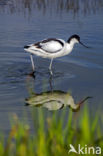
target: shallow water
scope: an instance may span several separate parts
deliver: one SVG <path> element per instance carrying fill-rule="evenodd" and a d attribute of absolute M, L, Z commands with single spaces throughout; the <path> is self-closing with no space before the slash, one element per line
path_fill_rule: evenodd
<path fill-rule="evenodd" d="M 103 108 L 103 99 L 102 95 L 103 87 L 103 19 L 103 0 L 95 0 L 91 1 L 87 0 L 84 2 L 79 0 L 75 4 L 73 0 L 69 1 L 55 0 L 53 4 L 52 1 L 48 0 L 36 1 L 38 0 L 24 1 L 23 0 L 19 1 L 1 0 L 0 3 L 0 129 L 7 131 L 9 128 L 8 121 L 8 117 L 11 112 L 16 113 L 20 116 L 24 111 L 28 111 L 29 107 L 25 107 L 25 98 L 27 98 L 31 89 L 38 93 L 42 92 L 44 90 L 51 90 L 50 79 L 49 81 L 50 76 L 48 71 L 48 67 L 50 60 L 46 59 L 42 59 L 38 57 L 34 56 L 35 66 L 36 64 L 36 70 L 35 79 L 34 79 L 28 75 L 32 70 L 31 65 L 29 54 L 23 50 L 23 46 L 29 43 L 31 43 L 50 37 L 54 37 L 61 38 L 66 40 L 73 34 L 79 34 L 82 42 L 91 47 L 90 49 L 86 49 L 80 45 L 76 45 L 70 55 L 53 60 L 53 69 L 54 75 L 52 81 L 52 89 L 55 90 L 66 91 L 64 92 L 70 91 L 75 101 L 78 101 L 87 96 L 92 96 L 93 98 L 89 101 L 92 112 L 95 114 L 97 109 Z"/>

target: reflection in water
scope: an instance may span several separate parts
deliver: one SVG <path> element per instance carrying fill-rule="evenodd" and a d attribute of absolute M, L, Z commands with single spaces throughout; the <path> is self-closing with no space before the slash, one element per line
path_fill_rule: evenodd
<path fill-rule="evenodd" d="M 103 7 L 103 0 L 84 0 L 86 1 L 80 0 L 52 0 L 54 1 L 50 0 L 1 0 L 0 3 L 0 11 L 5 11 L 5 9 L 9 9 L 10 13 L 20 12 L 24 12 L 24 14 L 28 13 L 31 14 L 32 12 L 33 11 L 37 9 L 40 10 L 42 10 L 44 14 L 48 9 L 51 13 L 52 12 L 54 11 L 58 13 L 59 12 L 64 11 L 64 10 L 68 12 L 69 11 L 73 11 L 71 12 L 75 15 L 80 12 L 84 14 L 85 16 L 85 14 L 93 12 L 94 13 L 102 7 Z"/>
<path fill-rule="evenodd" d="M 64 107 L 68 106 L 74 111 L 78 111 L 83 103 L 89 98 L 91 97 L 87 97 L 81 101 L 79 103 L 75 104 L 73 97 L 68 93 L 62 91 L 58 91 L 56 90 L 54 91 L 51 92 L 51 91 L 40 93 L 42 94 L 35 94 L 27 99 L 26 100 L 26 104 L 29 105 L 35 106 L 37 107 L 41 106 L 46 108 L 51 111 L 52 110 L 58 110 L 63 108 Z"/>
<path fill-rule="evenodd" d="M 51 91 L 50 89 L 50 91 L 46 91 L 38 94 L 37 93 L 33 93 L 33 88 L 30 96 L 30 97 L 25 100 L 27 106 L 28 105 L 29 105 L 37 107 L 44 107 L 51 111 L 52 110 L 58 110 L 63 108 L 64 107 L 69 106 L 72 110 L 73 111 L 78 111 L 83 103 L 89 98 L 90 98 L 92 97 L 87 97 L 82 100 L 76 104 L 75 103 L 73 98 L 70 94 L 70 93 L 59 90 L 53 90 L 52 81 L 53 81 L 53 77 L 50 76 L 49 83 Z M 29 78 L 28 80 L 31 82 L 31 81 Z M 31 89 L 30 87 L 29 90 Z"/>

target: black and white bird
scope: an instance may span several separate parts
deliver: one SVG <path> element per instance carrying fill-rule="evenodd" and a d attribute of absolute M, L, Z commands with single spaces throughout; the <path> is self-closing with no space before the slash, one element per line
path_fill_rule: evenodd
<path fill-rule="evenodd" d="M 25 46 L 24 45 L 24 50 L 30 53 L 31 53 L 31 59 L 33 71 L 34 72 L 35 70 L 32 54 L 39 56 L 43 58 L 47 58 L 51 59 L 51 61 L 49 67 L 50 73 L 53 74 L 52 71 L 52 65 L 53 59 L 59 57 L 64 56 L 68 54 L 72 51 L 73 48 L 76 43 L 79 43 L 85 47 L 88 48 L 88 47 L 83 44 L 80 40 L 80 37 L 77 35 L 76 34 L 72 35 L 66 42 L 64 40 L 60 39 L 52 38 L 46 39 L 36 43 Z"/>

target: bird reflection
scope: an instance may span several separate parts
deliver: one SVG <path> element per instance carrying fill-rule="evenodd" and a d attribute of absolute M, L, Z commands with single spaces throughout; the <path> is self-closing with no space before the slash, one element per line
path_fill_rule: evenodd
<path fill-rule="evenodd" d="M 37 107 L 44 107 L 51 111 L 56 110 L 62 109 L 63 108 L 67 106 L 69 106 L 72 110 L 73 111 L 78 111 L 83 103 L 89 98 L 91 97 L 87 97 L 82 100 L 76 104 L 75 103 L 73 98 L 70 94 L 70 93 L 57 90 L 53 91 L 43 92 L 39 94 L 35 94 L 27 99 L 26 100 L 26 105 L 29 105 Z"/>
<path fill-rule="evenodd" d="M 25 100 L 26 105 L 28 105 L 38 107 L 44 107 L 48 109 L 50 111 L 58 110 L 63 108 L 65 107 L 69 107 L 73 110 L 71 111 L 79 111 L 84 102 L 88 99 L 92 97 L 87 96 L 89 97 L 86 97 L 80 101 L 76 103 L 75 103 L 74 99 L 70 93 L 59 90 L 53 90 L 52 81 L 53 81 L 53 77 L 51 75 L 49 79 L 50 91 L 47 91 L 39 93 L 33 93 L 33 91 L 31 96 L 30 94 L 30 97 L 26 99 Z"/>

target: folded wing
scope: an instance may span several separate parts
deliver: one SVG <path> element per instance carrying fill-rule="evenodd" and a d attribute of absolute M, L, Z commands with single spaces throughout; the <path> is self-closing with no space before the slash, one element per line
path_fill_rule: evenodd
<path fill-rule="evenodd" d="M 41 49 L 49 53 L 54 53 L 60 51 L 64 46 L 64 42 L 61 40 L 52 38 L 50 39 L 44 40 L 40 42 L 35 43 L 34 46 L 39 49 Z"/>

